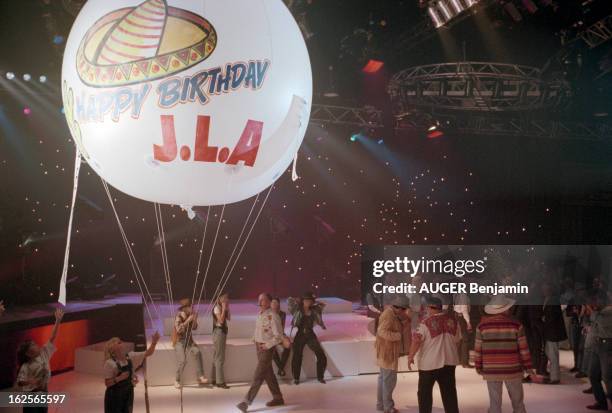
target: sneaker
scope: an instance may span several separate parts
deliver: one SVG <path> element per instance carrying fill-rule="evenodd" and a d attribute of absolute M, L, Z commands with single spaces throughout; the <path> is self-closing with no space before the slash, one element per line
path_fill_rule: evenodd
<path fill-rule="evenodd" d="M 580 370 L 576 367 L 574 367 L 570 369 L 569 372 L 574 373 L 578 372 Z"/>
<path fill-rule="evenodd" d="M 177 389 L 180 389 L 181 387 L 181 383 L 179 381 L 175 381 L 174 383 L 174 387 Z"/>
<path fill-rule="evenodd" d="M 391 408 L 393 409 L 383 412 L 386 413 L 399 413 L 399 410 L 395 408 Z"/>
<path fill-rule="evenodd" d="M 295 381 L 294 379 L 294 384 L 297 385 L 301 384 L 300 383 L 300 382 L 297 378 Z"/>
<path fill-rule="evenodd" d="M 318 379 L 319 382 L 323 384 L 327 384 L 326 383 L 325 379 L 321 378 L 322 379 Z"/>
<path fill-rule="evenodd" d="M 266 403 L 266 406 L 271 407 L 284 405 L 284 400 L 282 399 L 274 399 Z"/>
<path fill-rule="evenodd" d="M 245 402 L 241 402 L 236 406 L 241 412 L 246 413 L 248 410 L 248 404 Z"/>
<path fill-rule="evenodd" d="M 560 380 L 550 380 L 549 378 L 545 378 L 543 382 L 545 384 L 556 385 L 560 384 Z"/>
<path fill-rule="evenodd" d="M 215 387 L 223 389 L 227 389 L 231 388 L 224 383 L 218 383 L 220 384 L 215 384 Z"/>
<path fill-rule="evenodd" d="M 577 373 L 576 373 L 574 377 L 577 378 L 585 378 L 589 376 L 583 372 L 579 372 Z"/>
<path fill-rule="evenodd" d="M 593 391 L 592 387 L 590 387 L 582 391 L 585 394 L 592 394 L 593 392 Z"/>
<path fill-rule="evenodd" d="M 209 384 L 209 383 L 208 379 L 203 376 L 200 376 L 198 379 L 198 383 L 201 385 L 205 385 Z"/>
<path fill-rule="evenodd" d="M 587 409 L 592 410 L 608 411 L 607 405 L 597 404 L 597 403 L 595 404 L 586 406 Z"/>

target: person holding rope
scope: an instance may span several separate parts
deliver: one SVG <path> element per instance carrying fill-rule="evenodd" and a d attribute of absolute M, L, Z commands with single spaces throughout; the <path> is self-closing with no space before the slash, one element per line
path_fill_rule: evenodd
<path fill-rule="evenodd" d="M 17 353 L 18 364 L 20 365 L 16 381 L 18 390 L 26 392 L 46 392 L 51 375 L 50 360 L 56 349 L 54 342 L 56 338 L 58 329 L 64 314 L 63 310 L 56 308 L 55 315 L 55 323 L 49 340 L 43 347 L 39 347 L 33 340 L 28 340 L 22 343 L 19 347 Z M 22 411 L 33 413 L 46 413 L 48 410 L 47 406 L 39 407 L 24 407 Z"/>
<path fill-rule="evenodd" d="M 224 373 L 225 352 L 228 329 L 227 323 L 231 318 L 229 304 L 229 297 L 228 293 L 221 293 L 214 306 L 212 315 L 213 319 L 213 327 L 212 336 L 214 353 L 213 354 L 213 368 L 211 380 L 213 385 L 222 389 L 230 389 L 225 382 Z"/>
<path fill-rule="evenodd" d="M 273 354 L 274 363 L 275 363 L 278 369 L 278 375 L 282 377 L 286 375 L 285 369 L 290 353 L 290 347 L 285 348 L 281 346 L 282 350 L 280 356 L 278 350 L 275 350 Z M 271 302 L 271 306 L 272 310 L 278 314 L 281 320 L 281 325 L 284 332 L 286 320 L 286 312 L 282 311 L 280 307 L 280 299 L 277 297 L 273 297 Z"/>
<path fill-rule="evenodd" d="M 293 341 L 293 347 L 292 370 L 294 380 L 294 384 L 298 385 L 300 381 L 300 375 L 304 348 L 306 345 L 315 353 L 317 361 L 317 378 L 320 383 L 325 384 L 324 375 L 327 364 L 327 358 L 323 349 L 314 331 L 314 327 L 318 324 L 321 328 L 326 329 L 322 316 L 322 314 L 326 303 L 316 301 L 316 298 L 312 292 L 306 292 L 300 300 L 290 297 L 288 299 L 288 308 L 293 317 L 292 322 L 292 330 L 294 327 L 298 330 Z"/>
<path fill-rule="evenodd" d="M 174 321 L 174 329 L 172 339 L 177 360 L 177 366 L 175 382 L 175 388 L 180 389 L 182 385 L 182 375 L 186 362 L 187 354 L 195 361 L 196 365 L 198 380 L 198 384 L 203 385 L 209 384 L 204 375 L 204 370 L 202 356 L 197 344 L 194 342 L 192 333 L 198 326 L 197 313 L 193 311 L 192 301 L 188 298 L 180 299 L 180 307 Z"/>
<path fill-rule="evenodd" d="M 126 344 L 116 337 L 112 338 L 106 343 L 104 354 L 105 361 L 104 366 L 104 373 L 106 389 L 104 399 L 104 413 L 131 413 L 133 409 L 134 397 L 134 387 L 138 381 L 135 372 L 142 364 L 146 358 L 153 354 L 160 337 L 157 331 L 151 338 L 151 343 L 148 349 L 143 352 L 126 352 Z"/>
<path fill-rule="evenodd" d="M 272 366 L 273 355 L 276 350 L 277 345 L 282 344 L 286 347 L 289 347 L 288 339 L 283 332 L 279 315 L 271 309 L 272 296 L 266 292 L 259 295 L 258 301 L 260 308 L 260 312 L 257 318 L 253 340 L 255 342 L 258 360 L 251 386 L 245 398 L 237 407 L 243 413 L 247 412 L 248 408 L 253 402 L 264 380 L 272 393 L 273 399 L 266 404 L 268 407 L 284 405 L 284 400 Z"/>

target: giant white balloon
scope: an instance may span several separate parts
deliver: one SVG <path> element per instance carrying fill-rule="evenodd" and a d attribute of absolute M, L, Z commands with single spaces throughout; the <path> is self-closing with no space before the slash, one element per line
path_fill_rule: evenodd
<path fill-rule="evenodd" d="M 308 52 L 297 24 L 281 0 L 89 0 L 76 19 L 67 43 L 62 70 L 64 110 L 75 144 L 93 169 L 114 187 L 137 198 L 160 203 L 187 205 L 211 205 L 237 202 L 260 192 L 271 184 L 286 170 L 302 142 L 309 119 L 312 96 L 312 77 Z"/>

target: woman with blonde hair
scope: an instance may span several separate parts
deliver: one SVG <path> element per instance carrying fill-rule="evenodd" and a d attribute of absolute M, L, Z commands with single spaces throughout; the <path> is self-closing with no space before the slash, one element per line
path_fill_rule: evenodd
<path fill-rule="evenodd" d="M 143 352 L 126 352 L 126 345 L 118 337 L 114 337 L 106 342 L 104 354 L 105 359 L 104 366 L 104 372 L 106 389 L 104 401 L 104 409 L 105 413 L 131 413 L 133 408 L 134 394 L 134 385 L 138 382 L 134 374 L 135 370 L 141 366 L 145 359 L 153 354 L 160 336 L 157 331 L 151 338 L 151 344 L 147 350 Z"/>

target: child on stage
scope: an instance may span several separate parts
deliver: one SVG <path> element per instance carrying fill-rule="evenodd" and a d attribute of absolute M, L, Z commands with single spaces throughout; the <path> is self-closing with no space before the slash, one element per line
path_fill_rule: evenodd
<path fill-rule="evenodd" d="M 134 386 L 137 382 L 134 372 L 143 363 L 145 359 L 153 354 L 158 341 L 160 337 L 158 331 L 151 337 L 151 344 L 145 352 L 131 352 L 127 353 L 125 344 L 117 337 L 112 338 L 106 343 L 105 350 L 105 360 L 104 369 L 106 389 L 104 400 L 104 409 L 105 413 L 131 413 L 133 408 L 134 396 Z"/>

